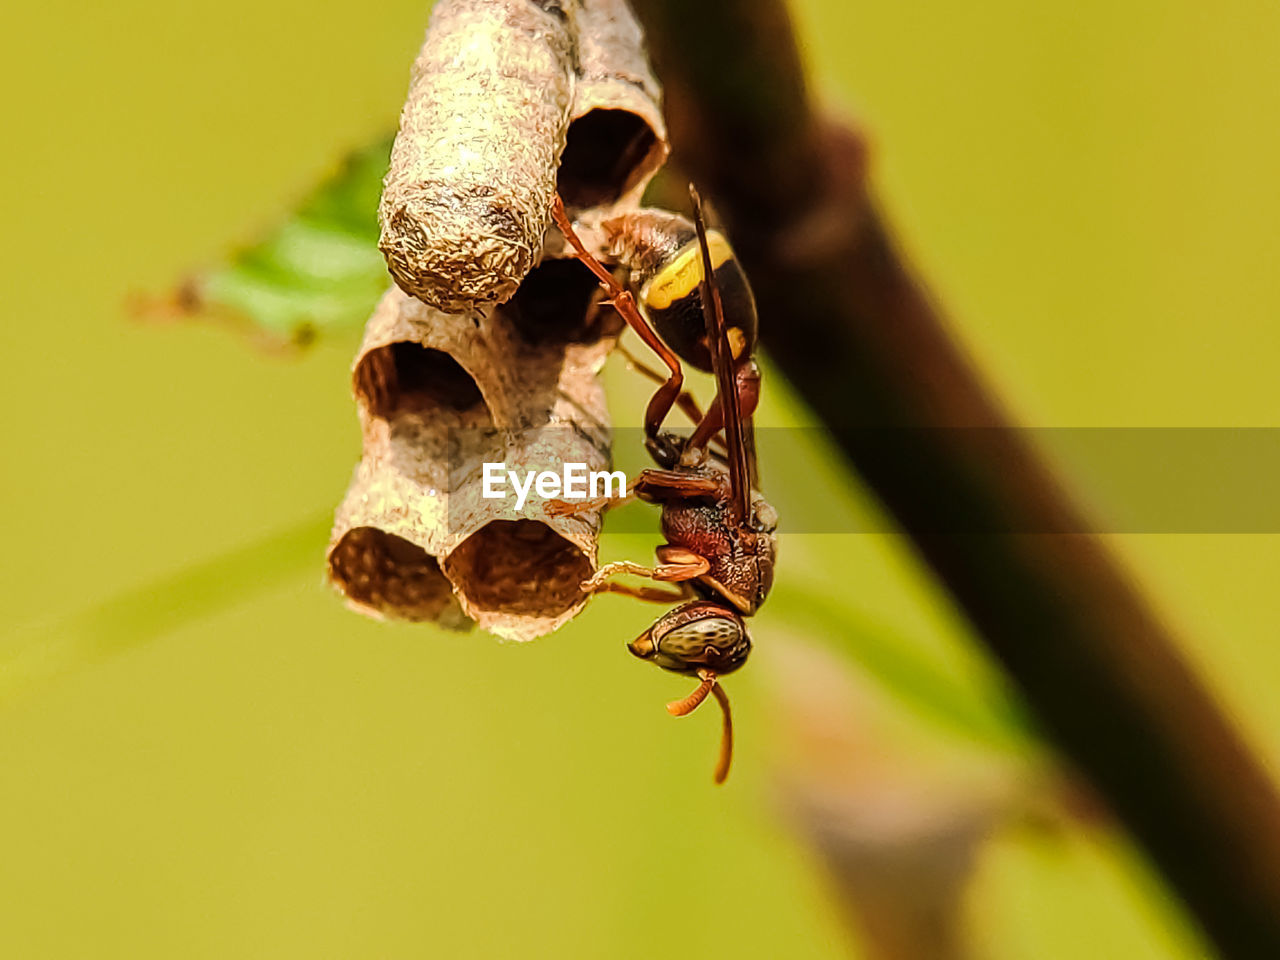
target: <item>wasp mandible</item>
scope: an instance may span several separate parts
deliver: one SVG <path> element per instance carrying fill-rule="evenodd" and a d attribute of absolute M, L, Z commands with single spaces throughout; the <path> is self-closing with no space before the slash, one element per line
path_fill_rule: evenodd
<path fill-rule="evenodd" d="M 631 229 L 614 228 L 612 250 L 633 269 L 632 284 L 654 325 L 637 308 L 637 299 L 580 243 L 558 198 L 552 215 L 566 238 L 604 286 L 614 307 L 637 333 L 664 361 L 672 373 L 649 402 L 646 414 L 646 445 L 659 467 L 643 470 L 632 485 L 631 495 L 662 506 L 661 527 L 666 543 L 656 548 L 657 564 L 651 567 L 627 561 L 606 564 L 582 585 L 589 592 L 615 592 L 657 602 L 681 601 L 627 646 L 634 655 L 673 672 L 698 678 L 699 684 L 689 696 L 666 706 L 673 715 L 686 716 L 712 694 L 721 706 L 724 720 L 715 783 L 724 782 L 731 762 L 733 737 L 730 705 L 718 680 L 744 665 L 752 646 L 743 618 L 755 614 L 771 587 L 776 553 L 776 513 L 753 488 L 754 452 L 745 422 L 758 400 L 759 374 L 751 355 L 756 335 L 756 315 L 750 289 L 724 238 L 706 230 L 699 194 L 690 186 L 694 218 L 687 231 L 693 239 L 682 241 L 688 221 L 675 215 L 644 211 L 624 217 Z M 682 397 L 683 371 L 676 352 L 694 365 L 716 374 L 717 397 L 689 437 L 660 432 L 665 416 Z M 625 573 L 679 586 L 679 592 L 615 583 L 612 577 Z M 710 442 L 724 432 L 724 463 L 710 454 Z M 600 508 L 587 500 L 568 509 Z"/>

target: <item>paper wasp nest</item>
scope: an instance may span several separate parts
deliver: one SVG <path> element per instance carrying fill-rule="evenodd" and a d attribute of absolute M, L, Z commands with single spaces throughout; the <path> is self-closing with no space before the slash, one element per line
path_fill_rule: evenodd
<path fill-rule="evenodd" d="M 576 614 L 588 599 L 579 586 L 595 569 L 600 515 L 548 516 L 533 491 L 518 514 L 512 498 L 485 499 L 482 465 L 491 461 L 522 474 L 582 462 L 590 471 L 608 468 L 611 433 L 598 374 L 621 324 L 613 310 L 602 306 L 595 279 L 578 261 L 565 257 L 558 233 L 546 238 L 552 192 L 558 189 L 586 226 L 631 208 L 668 153 L 655 82 L 648 70 L 639 29 L 623 0 L 439 0 L 415 68 L 380 207 L 383 249 L 395 282 L 369 320 L 352 376 L 363 436 L 363 457 L 336 519 L 329 550 L 329 575 L 356 609 L 376 615 L 462 627 L 474 622 L 507 639 L 526 640 L 549 632 Z"/>
<path fill-rule="evenodd" d="M 530 344 L 509 312 L 444 314 L 392 287 L 375 311 L 356 359 L 353 378 L 362 427 L 364 456 L 335 523 L 330 552 L 330 575 L 357 608 L 393 617 L 463 626 L 467 617 L 508 639 L 529 639 L 554 629 L 578 611 L 586 599 L 578 584 L 595 569 L 600 516 L 547 517 L 533 492 L 517 514 L 512 498 L 484 499 L 482 464 L 494 461 L 519 472 L 559 469 L 562 462 L 584 463 L 594 471 L 607 467 L 611 436 L 598 373 L 613 338 L 597 334 L 579 342 L 557 340 Z"/>
<path fill-rule="evenodd" d="M 656 86 L 645 59 L 640 30 L 623 0 L 441 0 L 433 8 L 424 44 L 414 66 L 379 210 L 382 249 L 392 276 L 404 291 L 438 309 L 458 312 L 509 299 L 541 255 L 553 191 L 558 188 L 570 206 L 582 209 L 633 205 L 668 153 Z"/>

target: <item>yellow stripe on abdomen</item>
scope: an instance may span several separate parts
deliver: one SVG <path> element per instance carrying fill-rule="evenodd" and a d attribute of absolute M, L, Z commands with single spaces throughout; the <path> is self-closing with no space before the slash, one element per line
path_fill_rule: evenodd
<path fill-rule="evenodd" d="M 698 242 L 694 240 L 684 246 L 670 263 L 659 271 L 645 286 L 641 293 L 641 299 L 645 306 L 660 310 L 669 308 L 673 303 L 693 293 L 703 279 L 701 254 Z M 716 231 L 707 231 L 707 239 L 713 271 L 733 256 L 731 248 L 723 236 Z"/>

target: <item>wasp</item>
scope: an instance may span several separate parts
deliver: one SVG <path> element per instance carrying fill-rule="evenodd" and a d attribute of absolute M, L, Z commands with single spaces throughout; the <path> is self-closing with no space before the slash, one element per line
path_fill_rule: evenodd
<path fill-rule="evenodd" d="M 581 244 L 558 198 L 552 216 L 581 261 L 596 274 L 616 310 L 667 365 L 670 372 L 646 408 L 646 445 L 657 466 L 640 472 L 629 494 L 662 507 L 661 529 L 666 542 L 657 548 L 653 567 L 627 561 L 606 564 L 581 585 L 587 592 L 617 592 L 647 600 L 678 603 L 627 646 L 631 653 L 666 670 L 698 679 L 692 694 L 666 705 L 673 716 L 689 715 L 711 694 L 722 708 L 723 726 L 715 783 L 725 782 L 732 759 L 732 714 L 720 678 L 743 667 L 753 646 L 743 619 L 757 612 L 773 584 L 777 514 L 754 489 L 755 447 L 748 440 L 749 420 L 759 396 L 759 372 L 752 357 L 758 323 L 750 288 L 724 237 L 706 228 L 698 192 L 691 186 L 693 223 L 675 215 L 644 210 L 604 225 L 611 234 L 610 256 L 631 269 L 628 290 Z M 704 415 L 684 391 L 681 359 L 716 375 L 717 395 Z M 695 419 L 695 430 L 687 437 L 661 431 L 666 416 L 677 402 Z M 677 586 L 679 590 L 623 585 L 611 579 L 623 573 Z M 724 433 L 724 455 L 712 457 L 711 441 Z M 602 504 L 583 501 L 566 509 L 594 509 Z"/>

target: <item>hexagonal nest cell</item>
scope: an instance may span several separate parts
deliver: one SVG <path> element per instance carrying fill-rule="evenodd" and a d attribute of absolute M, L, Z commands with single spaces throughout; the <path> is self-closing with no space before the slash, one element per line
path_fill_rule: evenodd
<path fill-rule="evenodd" d="M 471 626 L 463 613 L 437 561 L 418 546 L 402 538 L 371 527 L 356 527 L 349 531 L 333 549 L 329 559 L 329 575 L 350 601 L 387 616 L 410 621 L 433 621 L 456 629 Z"/>
<path fill-rule="evenodd" d="M 450 577 L 459 587 L 471 607 L 480 610 L 525 616 L 555 618 L 586 600 L 579 584 L 592 574 L 591 563 L 579 548 L 538 520 L 492 520 L 454 550 L 443 560 Z"/>
<path fill-rule="evenodd" d="M 527 275 L 512 299 L 501 308 L 525 342 L 534 346 L 549 343 L 587 343 L 618 332 L 623 323 L 616 311 L 602 305 L 597 294 L 601 287 L 589 269 L 577 258 L 545 259 Z"/>
<path fill-rule="evenodd" d="M 648 158 L 659 146 L 658 135 L 644 118 L 628 110 L 596 108 L 570 123 L 557 177 L 558 191 L 569 207 L 586 208 L 612 204 L 624 195 L 653 165 Z"/>
<path fill-rule="evenodd" d="M 356 393 L 373 415 L 387 419 L 404 412 L 427 413 L 443 409 L 459 413 L 483 410 L 491 418 L 477 382 L 456 359 L 444 351 L 426 347 L 412 341 L 401 341 L 371 350 L 361 360 L 354 376 Z"/>

